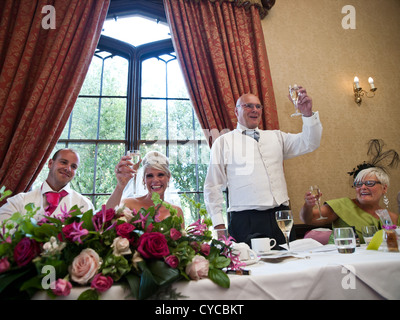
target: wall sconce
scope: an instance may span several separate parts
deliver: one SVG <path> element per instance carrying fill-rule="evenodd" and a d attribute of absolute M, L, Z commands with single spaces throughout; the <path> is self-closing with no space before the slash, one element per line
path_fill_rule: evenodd
<path fill-rule="evenodd" d="M 375 96 L 375 92 L 377 89 L 374 84 L 373 78 L 369 77 L 368 81 L 370 85 L 370 92 L 372 92 L 372 95 L 368 95 L 369 92 L 366 91 L 362 89 L 359 85 L 359 80 L 357 76 L 354 78 L 353 89 L 355 98 L 355 102 L 359 105 L 361 105 L 362 100 L 362 96 L 364 96 L 364 95 L 369 98 L 373 98 Z"/>

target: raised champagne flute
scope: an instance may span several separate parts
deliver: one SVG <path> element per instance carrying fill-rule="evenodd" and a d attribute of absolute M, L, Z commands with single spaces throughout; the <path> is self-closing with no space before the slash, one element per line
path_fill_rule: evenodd
<path fill-rule="evenodd" d="M 126 155 L 131 157 L 131 160 L 134 164 L 133 168 L 135 168 L 138 163 L 139 163 L 141 158 L 139 150 L 128 150 Z M 136 195 L 136 175 L 137 171 L 135 171 L 134 177 L 133 190 L 133 194 Z"/>
<path fill-rule="evenodd" d="M 318 185 L 312 185 L 310 188 L 310 190 L 311 194 L 315 197 L 317 204 L 317 206 L 319 211 L 319 215 L 320 217 L 316 220 L 323 220 L 328 218 L 323 216 L 322 216 L 320 204 L 320 189 Z"/>
<path fill-rule="evenodd" d="M 292 114 L 291 117 L 302 116 L 302 112 L 301 114 L 298 110 L 298 109 L 299 87 L 295 84 L 292 86 L 293 85 L 289 85 L 289 93 L 295 108 L 295 113 Z"/>
<path fill-rule="evenodd" d="M 285 237 L 288 249 L 289 252 L 290 250 L 289 241 L 289 237 L 293 224 L 293 216 L 291 210 L 283 210 L 279 211 L 275 211 L 275 217 L 278 225 Z"/>

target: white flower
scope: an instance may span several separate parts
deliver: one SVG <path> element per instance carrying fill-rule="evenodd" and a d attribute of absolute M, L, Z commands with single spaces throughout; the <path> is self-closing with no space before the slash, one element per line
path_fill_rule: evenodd
<path fill-rule="evenodd" d="M 118 221 L 123 221 L 121 222 L 127 223 L 128 222 L 125 216 L 120 216 L 122 217 L 118 217 Z"/>
<path fill-rule="evenodd" d="M 59 242 L 53 235 L 48 242 L 47 242 L 43 245 L 43 249 L 42 256 L 49 256 L 57 254 L 61 252 L 64 247 L 65 249 L 66 243 L 62 242 Z"/>
<path fill-rule="evenodd" d="M 118 256 L 130 254 L 132 253 L 129 247 L 130 244 L 128 239 L 122 237 L 118 237 L 113 240 L 113 244 L 111 246 L 113 249 L 113 254 L 116 256 Z"/>
<path fill-rule="evenodd" d="M 116 207 L 115 208 L 116 216 L 118 216 L 118 220 L 122 220 L 126 222 L 129 222 L 133 217 L 133 211 L 128 208 L 124 205 L 120 205 Z"/>
<path fill-rule="evenodd" d="M 143 259 L 138 251 L 135 251 L 135 252 L 132 258 L 132 263 L 136 270 L 137 269 L 138 271 L 138 266 L 137 264 L 142 261 L 143 261 Z"/>

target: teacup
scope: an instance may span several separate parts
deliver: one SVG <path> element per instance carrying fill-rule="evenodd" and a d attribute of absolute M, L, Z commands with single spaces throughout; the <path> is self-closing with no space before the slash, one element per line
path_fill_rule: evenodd
<path fill-rule="evenodd" d="M 247 244 L 242 242 L 242 243 L 232 243 L 233 253 L 239 255 L 239 259 L 242 261 L 246 261 L 250 260 L 257 259 L 257 255 Z"/>
<path fill-rule="evenodd" d="M 251 244 L 252 248 L 256 253 L 260 255 L 263 254 L 270 252 L 272 248 L 276 245 L 276 240 L 272 238 L 255 238 L 251 239 Z"/>

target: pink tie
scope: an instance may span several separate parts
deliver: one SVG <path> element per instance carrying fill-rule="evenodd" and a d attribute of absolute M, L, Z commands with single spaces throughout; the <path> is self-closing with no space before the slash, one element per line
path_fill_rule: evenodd
<path fill-rule="evenodd" d="M 62 190 L 62 191 L 58 193 L 56 192 L 49 192 L 45 193 L 46 198 L 49 205 L 45 210 L 46 215 L 51 216 L 52 213 L 54 212 L 58 205 L 61 198 L 66 197 L 64 196 L 68 195 L 68 192 L 64 190 Z"/>

